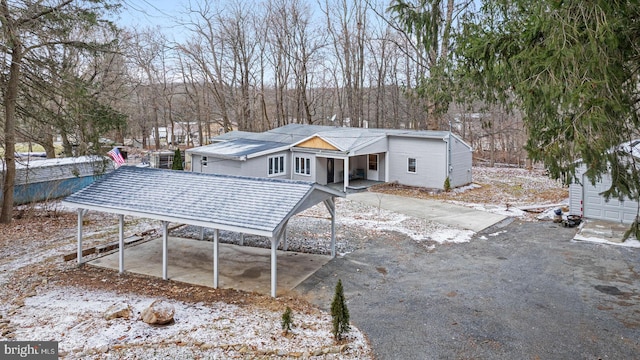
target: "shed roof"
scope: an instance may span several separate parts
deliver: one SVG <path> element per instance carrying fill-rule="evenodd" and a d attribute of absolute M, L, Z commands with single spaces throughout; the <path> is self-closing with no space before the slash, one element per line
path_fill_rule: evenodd
<path fill-rule="evenodd" d="M 256 235 L 273 237 L 290 217 L 320 202 L 330 198 L 344 195 L 340 192 L 312 182 L 197 173 L 124 166 L 68 197 L 62 202 L 73 207 L 195 225 Z"/>

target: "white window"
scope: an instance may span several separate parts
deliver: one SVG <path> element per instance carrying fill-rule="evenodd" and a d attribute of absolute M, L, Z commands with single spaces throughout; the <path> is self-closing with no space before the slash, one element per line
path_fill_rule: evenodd
<path fill-rule="evenodd" d="M 304 175 L 310 175 L 311 160 L 310 158 L 296 157 L 295 158 L 295 174 Z"/>
<path fill-rule="evenodd" d="M 202 166 L 205 167 L 207 166 L 208 160 L 207 156 L 202 156 L 201 163 Z"/>
<path fill-rule="evenodd" d="M 408 158 L 408 172 L 412 173 L 416 173 L 417 163 L 416 159 L 414 158 Z"/>
<path fill-rule="evenodd" d="M 284 156 L 277 156 L 275 157 L 269 157 L 268 160 L 268 173 L 270 176 L 273 175 L 283 174 L 284 172 Z"/>

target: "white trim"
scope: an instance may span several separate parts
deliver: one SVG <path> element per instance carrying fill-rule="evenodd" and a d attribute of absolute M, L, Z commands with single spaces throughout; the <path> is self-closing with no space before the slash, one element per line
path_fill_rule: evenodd
<path fill-rule="evenodd" d="M 189 218 L 174 216 L 156 214 L 138 211 L 134 211 L 117 208 L 73 203 L 73 202 L 62 201 L 62 204 L 73 208 L 93 210 L 107 213 L 127 215 L 150 219 L 197 226 L 202 226 L 208 228 L 216 228 L 222 230 L 267 237 L 272 237 L 275 231 L 263 230 L 238 226 L 234 226 Z"/>

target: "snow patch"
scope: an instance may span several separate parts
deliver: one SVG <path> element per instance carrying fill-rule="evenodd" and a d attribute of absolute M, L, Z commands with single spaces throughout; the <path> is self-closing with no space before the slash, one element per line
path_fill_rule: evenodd
<path fill-rule="evenodd" d="M 289 337 L 283 336 L 280 328 L 281 314 L 261 308 L 248 309 L 220 302 L 209 305 L 199 303 L 193 304 L 170 300 L 175 309 L 174 324 L 165 326 L 151 326 L 139 320 L 140 313 L 156 299 L 142 296 L 73 288 L 54 288 L 45 293 L 25 299 L 25 307 L 17 309 L 11 320 L 12 325 L 16 325 L 15 336 L 24 341 L 41 341 L 46 340 L 59 341 L 59 350 L 70 358 L 85 358 L 90 355 L 126 348 L 127 355 L 136 349 L 143 350 L 150 347 L 160 348 L 174 358 L 180 358 L 181 344 L 186 346 L 196 358 L 215 356 L 222 358 L 243 356 L 226 345 L 235 344 L 266 350 L 273 350 L 284 353 L 303 352 L 307 349 L 320 349 L 333 345 L 330 316 L 324 313 L 307 314 L 293 312 L 294 326 Z M 347 334 L 349 353 L 335 354 L 342 358 L 356 359 L 367 355 L 368 346 L 364 336 L 356 327 Z M 134 314 L 131 319 L 118 318 L 111 320 L 104 319 L 103 312 L 115 302 L 127 302 L 131 307 Z M 209 344 L 205 350 L 199 347 L 203 344 Z"/>
<path fill-rule="evenodd" d="M 594 237 L 586 236 L 579 234 L 574 236 L 573 240 L 579 241 L 583 241 L 597 243 L 611 245 L 621 246 L 625 247 L 640 248 L 640 241 L 634 238 L 630 238 L 623 242 L 615 242 L 609 241 L 601 237 Z"/>

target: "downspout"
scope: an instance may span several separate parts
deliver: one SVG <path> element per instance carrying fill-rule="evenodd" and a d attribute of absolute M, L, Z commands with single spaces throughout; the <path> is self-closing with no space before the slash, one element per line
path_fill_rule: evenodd
<path fill-rule="evenodd" d="M 450 183 L 451 182 L 450 175 L 451 174 L 453 169 L 452 167 L 451 160 L 452 156 L 451 152 L 452 152 L 451 148 L 451 144 L 452 128 L 451 121 L 449 121 L 449 131 L 447 139 L 447 169 L 446 174 L 449 179 Z"/>

